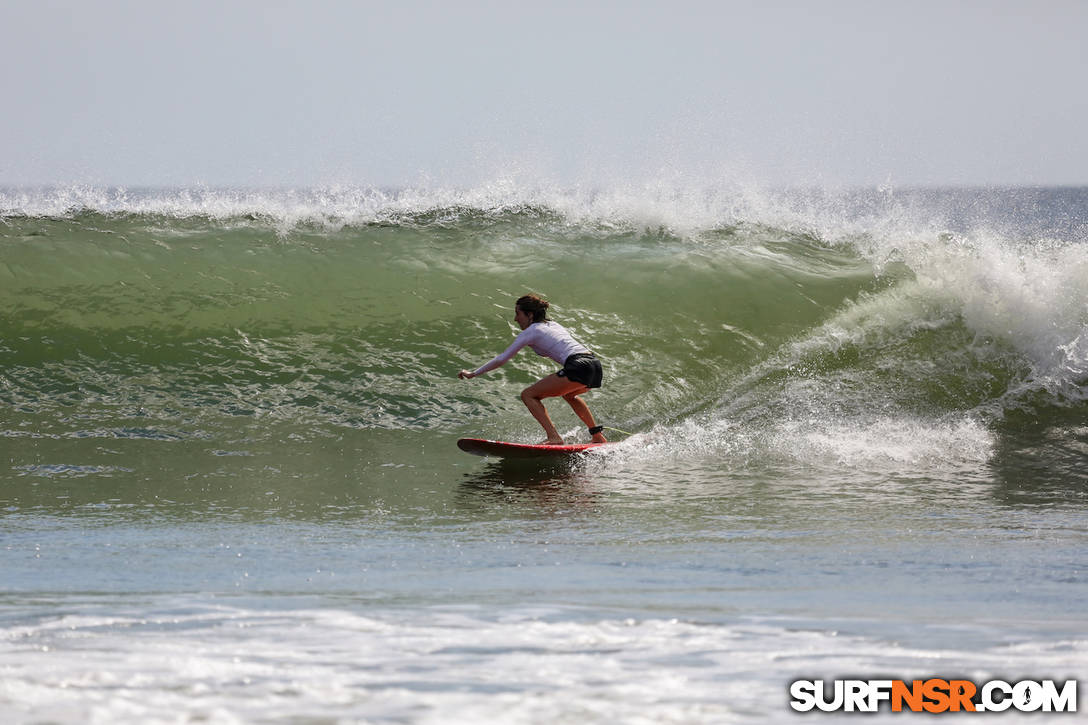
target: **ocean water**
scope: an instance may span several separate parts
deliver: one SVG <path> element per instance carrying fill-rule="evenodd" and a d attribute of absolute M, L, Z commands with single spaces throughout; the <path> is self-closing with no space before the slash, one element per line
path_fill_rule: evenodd
<path fill-rule="evenodd" d="M 768 190 L 685 188 L 554 189 L 504 182 L 473 189 L 0 189 L 0 718 L 5 722 L 743 723 L 793 720 L 787 685 L 797 678 L 1077 679 L 1088 662 L 1088 189 Z M 552 315 L 598 352 L 606 368 L 605 387 L 585 397 L 618 446 L 565 463 L 507 462 L 464 455 L 454 444 L 463 435 L 535 441 L 542 435 L 517 398 L 521 389 L 556 367 L 526 350 L 505 367 L 469 382 L 455 376 L 502 350 L 513 336 L 512 300 L 530 290 L 553 301 Z M 560 431 L 574 442 L 588 437 L 562 401 L 549 401 Z M 807 716 L 848 723 L 858 715 Z M 1039 719 L 1008 712 L 1002 722 Z"/>

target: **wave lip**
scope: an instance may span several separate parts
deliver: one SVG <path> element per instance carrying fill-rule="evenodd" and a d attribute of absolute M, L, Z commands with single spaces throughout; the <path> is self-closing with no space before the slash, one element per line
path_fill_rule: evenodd
<path fill-rule="evenodd" d="M 329 231 L 374 224 L 432 227 L 501 221 L 505 219 L 544 220 L 582 230 L 649 232 L 661 230 L 688 240 L 746 223 L 811 235 L 834 244 L 896 239 L 920 233 L 929 238 L 948 230 L 960 235 L 988 230 L 1008 239 L 1088 241 L 1088 224 L 1084 220 L 1088 202 L 1088 188 L 858 188 L 854 189 L 774 188 L 729 182 L 683 184 L 679 179 L 646 183 L 621 182 L 610 186 L 566 187 L 509 177 L 499 177 L 472 187 L 428 186 L 389 188 L 343 184 L 323 187 L 285 188 L 133 188 L 84 185 L 29 187 L 0 187 L 0 217 L 63 218 L 86 214 L 262 223 L 285 235 L 304 227 Z"/>

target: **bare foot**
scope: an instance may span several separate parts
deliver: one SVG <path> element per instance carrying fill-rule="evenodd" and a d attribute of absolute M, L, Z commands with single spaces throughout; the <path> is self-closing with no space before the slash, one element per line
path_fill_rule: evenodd
<path fill-rule="evenodd" d="M 547 439 L 538 445 L 564 445 L 564 442 L 562 438 L 556 439 Z"/>
<path fill-rule="evenodd" d="M 603 434 L 598 433 L 592 436 L 591 441 L 593 443 L 607 443 L 607 440 Z"/>

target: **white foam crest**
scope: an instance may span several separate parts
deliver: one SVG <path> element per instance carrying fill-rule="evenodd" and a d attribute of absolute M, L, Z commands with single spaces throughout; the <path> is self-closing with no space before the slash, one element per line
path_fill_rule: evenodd
<path fill-rule="evenodd" d="M 868 252 L 877 257 L 897 257 L 911 268 L 923 293 L 957 315 L 978 335 L 977 345 L 989 345 L 998 340 L 1019 352 L 1031 366 L 1031 373 L 1005 396 L 1013 401 L 1028 392 L 1043 390 L 1056 401 L 1081 402 L 1088 398 L 1088 245 L 1052 240 L 1015 242 L 991 232 L 978 231 L 965 235 L 944 234 L 928 238 L 886 239 Z"/>
<path fill-rule="evenodd" d="M 1052 403 L 1075 404 L 1088 400 L 1088 244 L 1052 239 L 1018 240 L 984 227 L 960 234 L 934 228 L 922 231 L 890 215 L 850 242 L 880 273 L 893 263 L 908 266 L 915 278 L 878 293 L 847 302 L 835 317 L 791 345 L 773 362 L 783 368 L 809 354 L 832 353 L 847 345 L 875 347 L 909 337 L 919 331 L 962 321 L 976 338 L 962 354 L 993 359 L 1016 351 L 1031 370 L 988 406 L 990 414 L 1018 405 L 1028 393 L 1044 392 Z"/>
<path fill-rule="evenodd" d="M 71 186 L 29 190 L 0 190 L 0 213 L 10 215 L 62 217 L 73 212 L 90 211 L 106 214 L 142 214 L 181 218 L 199 217 L 220 220 L 259 216 L 275 220 L 279 226 L 290 228 L 304 222 L 319 222 L 335 227 L 354 221 L 372 221 L 378 219 L 382 210 L 396 207 L 392 193 L 377 189 L 341 187 L 325 189 L 290 190 L 240 189 L 136 189 Z"/>
<path fill-rule="evenodd" d="M 447 210 L 452 221 L 460 209 L 492 213 L 533 207 L 552 210 L 573 223 L 641 230 L 666 230 L 683 237 L 696 237 L 701 233 L 745 222 L 809 234 L 832 244 L 870 240 L 931 239 L 976 207 L 995 217 L 983 228 L 1002 229 L 1019 223 L 1000 218 L 1002 200 L 1015 199 L 1024 207 L 1036 199 L 1022 190 L 919 190 L 900 192 L 890 189 L 776 189 L 732 179 L 696 179 L 668 173 L 648 182 L 621 178 L 609 184 L 561 186 L 515 171 L 465 188 L 428 182 L 397 189 L 348 184 L 294 188 L 126 188 L 79 184 L 31 188 L 0 187 L 0 215 L 61 216 L 80 210 L 223 219 L 253 215 L 271 218 L 282 224 L 315 223 L 333 226 L 393 220 L 403 216 Z M 1051 221 L 1069 232 L 1068 238 L 1088 237 L 1088 225 L 1072 223 L 1064 207 L 1046 207 L 1048 213 L 1062 217 Z"/>
<path fill-rule="evenodd" d="M 747 219 L 770 207 L 756 190 L 732 186 L 725 188 L 680 187 L 662 183 L 618 185 L 610 188 L 561 187 L 527 183 L 507 176 L 468 188 L 417 186 L 394 190 L 346 185 L 305 189 L 133 189 L 79 185 L 33 189 L 0 189 L 0 215 L 58 217 L 84 210 L 106 213 L 155 214 L 178 218 L 201 217 L 220 220 L 257 216 L 271 219 L 286 231 L 300 224 L 320 224 L 335 230 L 345 225 L 390 221 L 421 214 L 444 212 L 451 222 L 465 210 L 494 214 L 531 208 L 554 211 L 570 224 L 626 230 L 666 230 L 685 237 Z"/>

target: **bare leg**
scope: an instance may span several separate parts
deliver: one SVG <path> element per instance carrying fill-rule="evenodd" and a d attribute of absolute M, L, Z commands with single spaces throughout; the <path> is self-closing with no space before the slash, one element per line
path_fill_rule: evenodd
<path fill-rule="evenodd" d="M 579 390 L 573 391 L 563 396 L 574 412 L 586 425 L 589 429 L 596 426 L 596 422 L 586 403 L 578 396 L 588 391 L 588 387 L 582 386 Z M 604 443 L 608 441 L 602 433 L 597 433 L 592 435 L 592 442 L 597 443 Z"/>
<path fill-rule="evenodd" d="M 560 397 L 580 390 L 584 390 L 585 386 L 554 374 L 544 378 L 522 391 L 521 398 L 523 402 L 537 421 L 544 429 L 546 436 L 546 443 L 552 445 L 561 445 L 563 441 L 550 418 L 542 400 L 549 397 Z"/>

